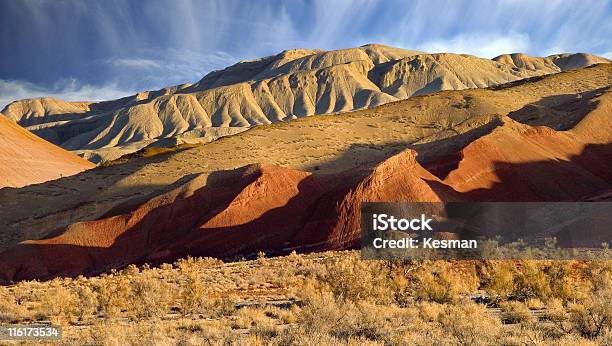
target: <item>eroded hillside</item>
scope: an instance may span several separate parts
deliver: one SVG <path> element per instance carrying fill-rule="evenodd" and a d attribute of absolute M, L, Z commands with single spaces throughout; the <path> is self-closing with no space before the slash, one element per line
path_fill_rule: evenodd
<path fill-rule="evenodd" d="M 0 222 L 7 225 L 2 244 L 6 249 L 25 239 L 48 239 L 23 243 L 2 254 L 2 271 L 11 278 L 17 273 L 25 278 L 94 272 L 143 260 L 169 260 L 190 254 L 223 256 L 264 250 L 301 249 L 332 249 L 358 246 L 358 212 L 361 201 L 412 200 L 570 201 L 596 198 L 611 191 L 612 127 L 611 66 L 607 64 L 514 83 L 494 88 L 439 92 L 347 114 L 304 118 L 290 122 L 262 126 L 191 149 L 132 160 L 92 170 L 53 182 L 16 190 L 0 190 L 0 198 L 7 207 L 0 210 Z M 62 258 L 66 260 L 51 261 L 44 258 Z"/>
<path fill-rule="evenodd" d="M 334 51 L 292 50 L 257 60 L 240 62 L 223 70 L 212 72 L 193 85 L 184 84 L 149 92 L 143 92 L 122 99 L 95 103 L 87 102 L 68 102 L 47 98 L 17 101 L 7 106 L 2 113 L 41 137 L 66 149 L 75 151 L 96 162 L 113 159 L 151 145 L 166 145 L 161 139 L 173 138 L 172 143 L 200 143 L 245 130 L 252 126 L 291 120 L 317 114 L 335 113 L 373 107 L 390 102 L 443 90 L 456 90 L 487 87 L 525 78 L 579 68 L 609 61 L 586 54 L 567 54 L 540 58 L 517 54 L 500 56 L 492 60 L 457 54 L 431 54 L 377 45 L 367 45 L 362 47 Z"/>

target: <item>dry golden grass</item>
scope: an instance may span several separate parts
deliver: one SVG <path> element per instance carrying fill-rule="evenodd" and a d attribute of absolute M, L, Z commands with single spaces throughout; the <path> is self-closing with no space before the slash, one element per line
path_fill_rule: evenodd
<path fill-rule="evenodd" d="M 64 330 L 63 344 L 140 345 L 301 345 L 308 344 L 331 345 L 485 345 L 494 344 L 517 345 L 545 345 L 608 344 L 612 338 L 612 262 L 502 261 L 426 261 L 415 263 L 398 263 L 360 260 L 358 252 L 345 251 L 306 255 L 293 254 L 283 257 L 267 258 L 262 254 L 255 260 L 226 263 L 213 259 L 189 258 L 155 268 L 130 266 L 121 271 L 90 278 L 58 279 L 47 282 L 24 282 L 8 287 L 0 287 L 0 319 L 2 323 L 52 323 L 62 325 Z M 489 303 L 475 302 L 475 296 L 487 297 Z"/>

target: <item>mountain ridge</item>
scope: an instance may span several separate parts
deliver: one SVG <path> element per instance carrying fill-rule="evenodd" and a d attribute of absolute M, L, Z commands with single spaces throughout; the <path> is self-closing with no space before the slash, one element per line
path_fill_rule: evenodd
<path fill-rule="evenodd" d="M 254 163 L 273 164 L 303 171 L 332 174 L 374 165 L 405 149 L 415 149 L 419 163 L 442 178 L 456 167 L 456 153 L 473 141 L 491 132 L 502 124 L 499 119 L 506 116 L 517 122 L 532 126 L 546 126 L 562 134 L 572 129 L 573 136 L 587 137 L 593 148 L 610 143 L 608 128 L 611 102 L 601 96 L 610 93 L 612 65 L 604 64 L 592 67 L 545 76 L 498 88 L 445 91 L 390 103 L 375 108 L 348 112 L 341 116 L 325 115 L 254 127 L 248 131 L 189 149 L 127 160 L 89 170 L 70 177 L 18 189 L 0 189 L 0 197 L 4 208 L 0 208 L 0 223 L 6 226 L 0 234 L 0 249 L 26 239 L 39 239 L 74 222 L 98 219 L 140 204 L 177 186 L 194 175 L 204 173 L 214 178 L 217 171 L 226 171 Z M 448 160 L 438 169 L 431 169 L 431 163 L 441 159 Z M 591 153 L 598 152 L 600 157 L 608 157 L 607 150 L 603 149 L 589 149 Z M 597 175 L 604 174 L 598 166 L 587 162 Z"/>
<path fill-rule="evenodd" d="M 521 79 L 573 69 L 609 60 L 585 54 L 556 55 L 543 58 L 529 57 L 523 54 L 502 55 L 493 59 L 485 59 L 463 54 L 442 53 L 432 54 L 378 45 L 366 45 L 361 47 L 332 51 L 297 49 L 254 60 L 240 62 L 225 69 L 211 72 L 192 85 L 186 84 L 140 93 L 116 100 L 93 103 L 86 102 L 74 103 L 49 99 L 33 99 L 13 102 L 3 109 L 2 114 L 16 121 L 34 133 L 65 149 L 74 151 L 96 162 L 111 160 L 150 145 L 164 138 L 177 138 L 188 143 L 200 143 L 212 141 L 224 135 L 238 133 L 253 126 L 289 120 L 313 115 L 335 113 L 372 107 L 413 96 L 439 91 L 487 87 Z"/>

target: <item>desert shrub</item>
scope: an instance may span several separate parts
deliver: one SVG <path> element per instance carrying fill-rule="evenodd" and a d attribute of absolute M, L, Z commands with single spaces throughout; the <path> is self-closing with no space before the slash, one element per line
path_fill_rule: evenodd
<path fill-rule="evenodd" d="M 612 261 L 594 261 L 588 263 L 589 267 L 587 269 L 588 273 L 587 275 L 591 278 L 592 286 L 593 291 L 604 291 L 610 289 L 612 286 Z"/>
<path fill-rule="evenodd" d="M 262 320 L 268 318 L 262 310 L 256 308 L 250 307 L 245 307 L 240 309 L 235 313 L 235 317 L 232 323 L 232 329 L 246 329 L 250 328 L 253 324 L 255 320 Z"/>
<path fill-rule="evenodd" d="M 173 265 L 169 263 L 163 263 L 159 265 L 160 270 L 167 271 L 171 271 L 173 269 Z"/>
<path fill-rule="evenodd" d="M 178 334 L 176 338 L 179 342 L 175 343 L 182 346 L 217 345 L 239 345 L 239 336 L 233 333 L 228 323 L 224 321 L 209 321 L 204 324 L 195 322 L 181 323 L 177 328 Z"/>
<path fill-rule="evenodd" d="M 6 322 L 7 323 L 17 323 L 29 319 L 29 314 L 25 306 L 20 303 L 23 302 L 14 296 L 9 290 L 2 286 L 0 286 L 0 323 Z"/>
<path fill-rule="evenodd" d="M 189 322 L 179 324 L 177 328 L 177 330 L 181 331 L 185 331 L 191 333 L 195 333 L 203 331 L 205 327 L 202 324 L 195 321 L 187 321 Z"/>
<path fill-rule="evenodd" d="M 298 323 L 303 326 L 307 333 L 313 333 L 318 332 L 325 333 L 329 333 L 334 327 L 343 317 L 343 313 L 332 292 L 325 290 L 317 290 L 312 283 L 307 283 L 300 292 L 300 299 L 304 302 L 304 307 L 302 308 L 298 318 Z"/>
<path fill-rule="evenodd" d="M 264 265 L 266 262 L 266 253 L 263 251 L 259 251 L 257 254 L 257 261 L 258 261 L 260 265 Z"/>
<path fill-rule="evenodd" d="M 128 341 L 130 345 L 138 346 L 143 345 L 173 346 L 176 342 L 170 333 L 170 328 L 166 326 L 160 326 L 137 323 L 136 324 L 130 325 L 128 331 Z"/>
<path fill-rule="evenodd" d="M 264 312 L 268 317 L 279 320 L 283 324 L 289 324 L 297 322 L 297 318 L 296 314 L 301 310 L 297 305 L 293 305 L 288 309 L 282 309 L 278 307 L 274 306 L 268 306 L 264 308 Z"/>
<path fill-rule="evenodd" d="M 576 332 L 586 338 L 593 339 L 608 332 L 612 329 L 612 288 L 607 288 L 609 289 L 594 292 L 591 298 L 582 303 L 574 304 L 570 307 L 570 319 Z"/>
<path fill-rule="evenodd" d="M 156 277 L 149 272 L 144 272 L 134 277 L 131 282 L 130 313 L 137 318 L 146 318 L 164 316 L 168 311 L 171 300 L 171 287 L 163 279 Z"/>
<path fill-rule="evenodd" d="M 77 302 L 75 311 L 76 317 L 80 320 L 84 320 L 88 317 L 97 313 L 98 307 L 98 301 L 96 295 L 93 291 L 89 286 L 76 286 L 75 291 Z"/>
<path fill-rule="evenodd" d="M 378 341 L 387 344 L 392 344 L 391 339 L 393 333 L 387 319 L 385 308 L 377 306 L 367 302 L 361 302 L 353 304 L 349 303 L 344 309 L 345 314 L 330 334 L 337 338 L 351 342 L 351 340 Z"/>
<path fill-rule="evenodd" d="M 546 313 L 545 314 L 545 318 L 554 324 L 557 330 L 559 335 L 567 334 L 571 332 L 573 328 L 569 320 L 569 314 L 560 299 L 551 299 L 548 304 Z"/>
<path fill-rule="evenodd" d="M 486 292 L 495 300 L 505 300 L 514 290 L 514 268 L 515 266 L 513 262 L 505 261 L 488 261 L 479 267 L 479 274 L 481 278 L 481 285 Z"/>
<path fill-rule="evenodd" d="M 289 289 L 293 287 L 297 287 L 301 283 L 302 277 L 295 272 L 302 269 L 301 267 L 292 266 L 288 266 L 287 270 L 283 270 L 267 276 L 266 280 L 274 287 Z"/>
<path fill-rule="evenodd" d="M 575 281 L 572 275 L 572 271 L 570 266 L 564 261 L 562 262 L 556 262 L 548 268 L 547 273 L 550 279 L 551 295 L 554 297 L 559 298 L 565 301 L 570 297 L 575 297 L 574 291 Z"/>
<path fill-rule="evenodd" d="M 513 328 L 509 328 L 502 333 L 499 340 L 499 344 L 503 345 L 512 346 L 537 345 L 547 345 L 546 341 L 552 338 L 559 338 L 551 335 L 550 328 L 539 326 L 535 324 L 519 324 Z"/>
<path fill-rule="evenodd" d="M 126 344 L 126 340 L 127 328 L 124 326 L 116 323 L 102 322 L 97 322 L 89 329 L 89 333 L 85 337 L 83 344 L 87 343 L 90 344 L 110 346 L 117 346 Z"/>
<path fill-rule="evenodd" d="M 609 334 L 612 329 L 612 290 L 607 290 L 595 291 L 589 298 L 579 303 L 571 303 L 568 310 L 562 304 L 561 300 L 557 299 L 549 302 L 546 317 L 550 321 L 554 324 L 559 332 L 563 334 L 569 334 L 574 333 L 588 339 L 594 339 Z"/>
<path fill-rule="evenodd" d="M 584 299 L 588 294 L 591 287 L 590 281 L 582 277 L 593 278 L 593 275 L 579 275 L 575 261 L 547 261 L 524 260 L 520 261 L 487 261 L 478 266 L 481 286 L 494 300 L 500 301 L 510 298 L 517 300 L 525 301 L 535 298 L 545 302 L 550 299 L 557 298 L 567 301 L 574 301 Z"/>
<path fill-rule="evenodd" d="M 545 308 L 546 308 L 546 306 L 544 302 L 537 298 L 529 298 L 525 303 L 528 309 L 533 310 L 541 310 Z"/>
<path fill-rule="evenodd" d="M 85 322 L 66 331 L 66 344 L 140 345 L 144 343 L 182 345 L 220 344 L 287 345 L 315 344 L 320 345 L 385 345 L 477 344 L 534 345 L 612 345 L 612 331 L 610 327 L 610 289 L 612 285 L 612 261 L 573 262 L 569 261 L 430 261 L 404 264 L 379 261 L 361 261 L 355 253 L 296 255 L 278 258 L 267 258 L 224 266 L 205 272 L 206 266 L 221 264 L 215 259 L 184 259 L 162 269 L 129 267 L 121 271 L 95 278 L 22 283 L 10 288 L 0 287 L 0 322 L 33 321 L 41 310 L 41 301 L 59 300 L 72 303 L 54 307 L 40 316 Z M 237 289 L 246 288 L 240 299 L 249 299 L 253 290 L 270 290 L 270 296 L 298 297 L 298 303 L 287 310 L 272 306 L 236 309 L 236 298 L 227 294 Z M 500 318 L 488 313 L 484 306 L 469 302 L 466 296 L 480 288 L 488 292 L 502 309 L 502 318 L 515 325 L 501 326 Z M 176 303 L 182 313 L 199 315 L 186 318 L 174 316 L 155 320 L 170 310 L 170 303 Z M 528 309 L 543 309 L 545 319 L 539 324 Z M 107 319 L 100 325 L 96 318 L 98 311 Z M 113 320 L 109 317 L 127 317 L 140 320 L 136 323 L 121 318 Z M 97 329 L 98 336 L 88 335 Z"/>
<path fill-rule="evenodd" d="M 187 272 L 195 270 L 197 270 L 196 265 L 196 259 L 190 256 L 187 256 L 189 257 L 179 259 L 175 262 L 174 266 L 179 269 L 180 272 Z"/>
<path fill-rule="evenodd" d="M 242 326 L 246 326 L 246 328 L 251 328 L 250 333 L 264 339 L 269 339 L 278 335 L 278 328 L 274 320 L 269 317 L 265 314 L 264 310 L 260 309 L 247 308 L 243 308 L 238 311 L 238 319 L 241 319 Z"/>
<path fill-rule="evenodd" d="M 81 343 L 86 344 L 115 346 L 134 345 L 171 345 L 175 344 L 165 329 L 158 326 L 152 326 L 144 323 L 130 324 L 126 325 L 119 322 L 107 320 L 103 322 L 94 324 L 87 336 L 85 336 Z"/>
<path fill-rule="evenodd" d="M 179 298 L 182 314 L 189 314 L 201 311 L 207 301 L 205 299 L 206 291 L 200 277 L 196 272 L 191 271 L 185 274 L 185 283 L 181 287 Z"/>
<path fill-rule="evenodd" d="M 610 345 L 605 343 L 599 343 L 595 341 L 582 338 L 581 336 L 574 334 L 567 334 L 553 341 L 554 342 L 547 343 L 548 345 L 561 346 L 577 346 L 575 345 L 584 346 L 593 346 Z"/>
<path fill-rule="evenodd" d="M 403 288 L 399 286 L 400 282 L 394 278 L 395 275 L 387 264 L 381 261 L 365 261 L 355 256 L 342 257 L 326 262 L 323 273 L 318 279 L 322 282 L 329 286 L 331 291 L 337 299 L 356 302 L 361 301 L 369 301 L 383 304 L 387 304 L 395 300 L 396 293 Z"/>
<path fill-rule="evenodd" d="M 574 261 L 552 261 L 549 267 L 545 271 L 549 278 L 550 282 L 550 293 L 551 297 L 558 298 L 564 301 L 574 300 L 581 300 L 587 298 L 591 289 L 592 285 L 590 281 L 581 279 L 576 269 L 575 270 L 576 262 Z"/>
<path fill-rule="evenodd" d="M 129 308 L 129 301 L 132 293 L 130 282 L 126 277 L 120 276 L 107 276 L 95 282 L 92 286 L 93 290 L 96 295 L 99 305 L 100 310 L 103 314 L 105 318 L 111 318 L 119 316 L 122 311 Z"/>
<path fill-rule="evenodd" d="M 517 266 L 517 270 L 514 279 L 515 284 L 512 294 L 513 297 L 520 300 L 526 300 L 530 298 L 536 297 L 542 300 L 548 300 L 552 292 L 550 286 L 550 279 L 545 271 L 545 264 L 540 261 L 532 260 L 524 260 Z"/>
<path fill-rule="evenodd" d="M 74 313 L 77 311 L 78 301 L 77 295 L 72 291 L 67 288 L 60 286 L 55 286 L 55 287 L 42 291 L 39 297 L 39 311 L 50 318 L 54 322 L 59 323 L 63 323 L 70 320 Z"/>
<path fill-rule="evenodd" d="M 335 346 L 341 344 L 341 341 L 326 333 L 316 332 L 308 332 L 299 326 L 298 328 L 289 328 L 281 331 L 277 337 L 270 341 L 270 345 L 286 346 L 287 345 L 307 345 L 330 346 Z"/>
<path fill-rule="evenodd" d="M 441 314 L 444 310 L 444 305 L 438 303 L 432 302 L 425 302 L 427 301 L 418 303 L 418 310 L 420 319 L 427 322 L 433 322 L 438 320 Z"/>
<path fill-rule="evenodd" d="M 595 341 L 600 345 L 612 345 L 612 333 L 609 329 L 608 331 L 600 336 L 593 341 Z"/>
<path fill-rule="evenodd" d="M 23 283 L 17 285 L 11 290 L 6 290 L 7 294 L 14 298 L 15 302 L 19 305 L 23 305 L 29 301 L 32 301 L 34 294 L 32 287 L 30 285 Z"/>
<path fill-rule="evenodd" d="M 500 333 L 501 324 L 499 320 L 487 312 L 484 306 L 469 301 L 456 305 L 446 305 L 444 311 L 440 317 L 439 320 L 444 330 L 450 334 L 459 345 L 491 344 Z"/>
<path fill-rule="evenodd" d="M 140 273 L 140 270 L 136 265 L 132 264 L 131 264 L 126 267 L 126 268 L 122 270 L 121 274 L 129 277 L 130 276 L 134 276 Z"/>
<path fill-rule="evenodd" d="M 533 315 L 525 303 L 520 302 L 516 301 L 507 301 L 500 304 L 501 309 L 504 314 L 504 320 L 508 323 L 514 324 L 515 323 L 532 323 L 536 321 L 535 317 Z"/>
<path fill-rule="evenodd" d="M 173 265 L 181 271 L 181 272 L 185 272 L 195 270 L 199 270 L 223 264 L 223 261 L 214 258 L 206 257 L 200 257 L 194 258 L 190 256 L 182 259 L 177 260 Z"/>
<path fill-rule="evenodd" d="M 478 286 L 478 280 L 473 269 L 469 270 L 454 270 L 448 262 L 438 262 L 434 265 L 421 268 L 415 272 L 412 293 L 415 297 L 422 300 L 433 301 L 439 303 L 448 303 L 457 301 L 461 294 L 467 294 L 473 292 Z"/>
<path fill-rule="evenodd" d="M 305 333 L 315 335 L 328 335 L 334 338 L 346 342 L 350 340 L 361 339 L 373 341 L 381 341 L 387 344 L 393 344 L 392 339 L 394 335 L 389 323 L 388 308 L 375 305 L 366 301 L 355 302 L 348 300 L 339 299 L 330 291 L 322 289 L 317 290 L 310 286 L 304 289 L 304 306 L 298 314 L 298 325 Z"/>
<path fill-rule="evenodd" d="M 280 320 L 285 324 L 292 324 L 296 323 L 298 319 L 297 317 L 301 310 L 301 308 L 296 305 L 293 305 L 292 307 L 287 310 L 282 310 L 280 314 L 279 315 Z"/>
<path fill-rule="evenodd" d="M 210 317 L 217 318 L 225 316 L 231 316 L 236 310 L 236 304 L 238 299 L 235 295 L 222 294 L 210 292 L 208 295 L 208 299 L 204 307 L 205 310 Z"/>

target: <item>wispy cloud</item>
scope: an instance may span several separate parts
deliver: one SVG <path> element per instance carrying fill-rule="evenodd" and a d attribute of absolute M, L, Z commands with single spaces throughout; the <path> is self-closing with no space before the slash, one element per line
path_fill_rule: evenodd
<path fill-rule="evenodd" d="M 130 90 L 125 90 L 116 85 L 112 84 L 101 86 L 95 86 L 87 84 L 83 84 L 74 79 L 69 79 L 58 82 L 52 88 L 47 88 L 22 80 L 8 80 L 0 79 L 0 109 L 2 109 L 8 104 L 15 100 L 38 97 L 48 96 L 57 98 L 68 101 L 97 101 L 115 99 L 135 93 Z"/>
<path fill-rule="evenodd" d="M 120 68 L 124 67 L 129 68 L 142 68 L 146 69 L 153 68 L 159 68 L 162 66 L 158 62 L 150 59 L 136 58 L 122 58 L 113 60 L 111 59 L 107 60 L 108 63 L 115 67 L 120 67 Z"/>
<path fill-rule="evenodd" d="M 530 46 L 529 36 L 525 34 L 515 33 L 504 35 L 458 35 L 449 39 L 426 42 L 416 48 L 420 50 L 430 52 L 442 52 L 461 53 L 475 55 L 481 57 L 492 58 L 503 53 L 513 53 L 526 51 Z"/>
<path fill-rule="evenodd" d="M 96 101 L 112 99 L 122 97 L 139 91 L 156 89 L 172 85 L 195 82 L 212 70 L 223 68 L 238 61 L 238 59 L 224 52 L 216 52 L 209 54 L 204 54 L 189 50 L 169 49 L 155 52 L 149 51 L 142 52 L 142 56 L 126 57 L 104 60 L 103 64 L 111 68 L 113 79 L 101 85 L 84 83 L 74 78 L 64 79 L 54 83 L 50 86 L 45 86 L 24 80 L 16 80 L 0 79 L 0 109 L 12 102 L 20 99 L 49 96 L 69 101 Z"/>
<path fill-rule="evenodd" d="M 128 85 L 132 88 L 149 89 L 153 86 L 159 88 L 171 85 L 195 82 L 211 71 L 224 68 L 231 64 L 238 62 L 238 59 L 222 51 L 203 53 L 187 49 L 180 49 L 171 48 L 162 50 L 143 50 L 135 52 L 133 56 L 107 59 L 103 62 L 110 66 L 115 77 L 114 84 Z"/>
<path fill-rule="evenodd" d="M 196 81 L 211 70 L 220 69 L 239 60 L 257 58 L 293 48 L 308 48 L 335 49 L 352 47 L 367 43 L 381 43 L 408 49 L 418 49 L 427 51 L 465 53 L 489 58 L 503 53 L 520 52 L 540 56 L 563 52 L 610 53 L 612 46 L 612 0 L 332 0 L 295 0 L 291 1 L 265 0 L 254 2 L 238 0 L 184 0 L 172 2 L 161 0 L 147 0 L 136 6 L 129 0 L 106 2 L 60 1 L 43 0 L 39 1 L 0 1 L 0 51 L 7 52 L 0 60 L 0 79 L 26 81 L 37 85 L 27 89 L 38 93 L 40 89 L 54 91 L 56 82 L 70 76 L 80 81 L 79 86 L 101 89 L 150 90 L 170 85 Z M 11 98 L 0 90 L 2 101 Z"/>
<path fill-rule="evenodd" d="M 610 52 L 606 52 L 599 55 L 603 57 L 604 57 L 608 59 L 611 59 L 612 61 L 612 51 L 608 51 Z"/>

